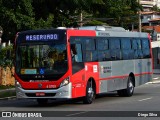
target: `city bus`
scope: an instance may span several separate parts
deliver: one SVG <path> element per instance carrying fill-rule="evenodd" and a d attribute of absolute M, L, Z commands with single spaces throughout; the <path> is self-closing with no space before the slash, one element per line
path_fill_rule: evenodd
<path fill-rule="evenodd" d="M 105 26 L 86 26 L 72 29 L 67 28 L 65 29 L 31 30 L 19 32 L 16 37 L 15 43 L 16 45 L 15 72 L 16 94 L 17 98 L 29 98 L 36 99 L 39 104 L 44 104 L 48 102 L 48 99 L 67 99 L 82 98 L 83 103 L 87 104 L 91 104 L 95 98 L 97 94 L 105 93 L 109 92 L 116 91 L 119 96 L 124 96 L 129 97 L 133 95 L 135 87 L 142 85 L 148 82 L 152 79 L 153 68 L 152 59 L 151 42 L 148 33 L 127 31 L 123 28 L 119 27 Z"/>

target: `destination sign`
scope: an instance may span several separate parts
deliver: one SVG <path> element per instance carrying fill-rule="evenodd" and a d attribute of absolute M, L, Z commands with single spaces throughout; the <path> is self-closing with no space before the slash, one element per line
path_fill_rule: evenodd
<path fill-rule="evenodd" d="M 25 39 L 26 37 L 26 41 L 45 41 L 54 40 L 58 40 L 59 39 L 59 35 L 57 34 L 45 34 L 41 35 L 26 35 Z"/>

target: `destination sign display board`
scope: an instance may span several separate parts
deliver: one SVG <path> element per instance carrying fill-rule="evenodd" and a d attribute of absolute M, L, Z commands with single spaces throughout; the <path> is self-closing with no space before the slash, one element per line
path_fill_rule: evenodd
<path fill-rule="evenodd" d="M 42 34 L 44 35 L 40 34 L 42 35 L 37 34 L 35 35 L 26 35 L 25 37 L 26 41 L 44 41 L 57 40 L 59 39 L 59 35 L 57 34 Z"/>

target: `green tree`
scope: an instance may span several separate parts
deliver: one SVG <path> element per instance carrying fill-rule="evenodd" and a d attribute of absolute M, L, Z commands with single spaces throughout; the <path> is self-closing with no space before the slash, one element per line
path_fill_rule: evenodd
<path fill-rule="evenodd" d="M 139 7 L 139 4 L 135 1 L 137 0 L 9 0 L 11 1 L 5 0 L 0 0 L 0 25 L 4 29 L 3 40 L 9 40 L 9 38 L 13 42 L 15 34 L 20 31 L 32 29 L 38 29 L 55 27 L 62 26 L 68 26 L 66 27 L 74 26 L 78 26 L 78 23 L 81 19 L 83 16 L 83 20 L 91 20 L 95 23 L 94 18 L 100 17 L 107 18 L 112 18 L 111 21 L 107 21 L 107 24 L 111 25 L 124 26 L 131 22 L 136 15 L 136 13 Z"/>
<path fill-rule="evenodd" d="M 50 27 L 52 22 L 53 16 L 48 13 L 48 15 L 45 20 L 42 16 L 37 19 L 38 12 L 35 15 L 35 13 L 33 5 L 34 0 L 9 0 L 11 1 L 5 0 L 0 0 L 0 8 L 1 6 L 0 13 L 0 17 L 1 19 L 0 24 L 4 29 L 4 35 L 3 40 L 10 40 L 8 39 L 14 40 L 14 37 L 17 32 L 24 30 L 34 29 Z M 39 13 L 40 14 L 41 14 L 41 10 Z"/>
<path fill-rule="evenodd" d="M 84 11 L 90 13 L 91 13 L 91 12 L 93 8 L 92 7 L 95 3 L 96 5 L 100 4 L 103 4 L 103 1 L 101 0 L 53 0 L 55 1 L 51 0 L 46 0 L 46 1 L 48 8 L 49 12 L 51 12 L 54 16 L 53 26 L 55 27 L 60 26 L 75 26 L 80 19 L 81 12 L 82 14 L 83 12 Z"/>
<path fill-rule="evenodd" d="M 154 11 L 160 12 L 160 8 L 155 5 L 155 6 L 152 7 L 154 8 L 150 9 Z"/>
<path fill-rule="evenodd" d="M 25 29 L 32 28 L 34 19 L 33 18 L 34 13 L 33 13 L 31 5 L 31 0 L 22 0 L 24 1 L 12 0 L 9 1 L 5 0 L 1 0 L 0 8 L 1 6 L 0 12 L 0 16 L 1 20 L 0 23 L 1 25 L 4 29 L 4 34 L 5 38 L 3 39 L 10 39 L 10 36 L 12 36 L 16 34 L 19 30 Z"/>
<path fill-rule="evenodd" d="M 14 57 L 14 52 L 13 45 L 9 45 L 11 46 L 4 47 L 0 46 L 0 67 L 6 68 L 7 66 L 11 68 L 12 68 L 14 60 L 13 61 Z"/>
<path fill-rule="evenodd" d="M 141 8 L 138 2 L 136 1 L 138 0 L 103 0 L 106 6 L 106 15 L 103 15 L 108 18 L 112 18 L 110 22 L 109 20 L 110 24 L 112 24 L 113 25 L 126 27 L 127 24 L 131 23 L 137 19 L 138 18 L 137 13 L 138 9 L 140 9 Z"/>

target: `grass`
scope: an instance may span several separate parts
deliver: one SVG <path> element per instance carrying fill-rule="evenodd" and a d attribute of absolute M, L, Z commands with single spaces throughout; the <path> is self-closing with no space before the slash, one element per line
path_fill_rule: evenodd
<path fill-rule="evenodd" d="M 0 98 L 11 97 L 12 96 L 16 96 L 16 92 L 14 91 L 8 91 L 1 93 L 0 91 Z"/>
<path fill-rule="evenodd" d="M 0 98 L 11 97 L 11 96 L 16 96 L 16 93 L 15 90 L 10 90 L 11 88 L 15 88 L 15 86 L 12 85 L 7 85 L 8 86 L 0 85 L 0 90 L 2 90 L 2 91 L 0 91 Z M 4 91 L 3 91 L 4 90 Z"/>
<path fill-rule="evenodd" d="M 15 88 L 15 86 L 11 85 L 4 86 L 6 85 L 0 85 L 0 90 L 6 89 Z"/>

